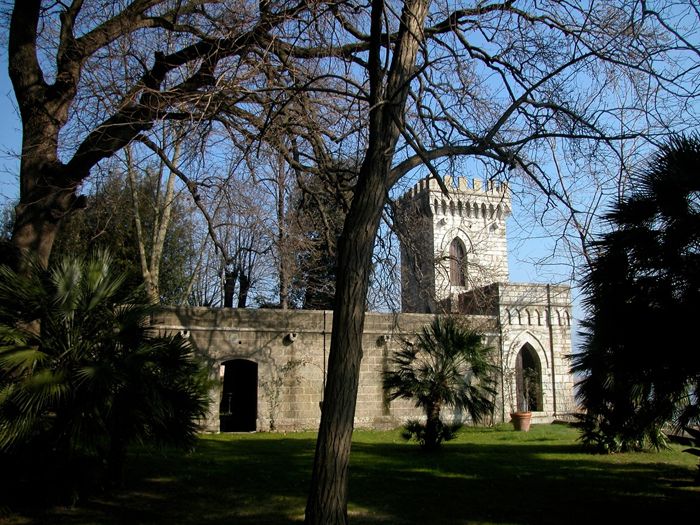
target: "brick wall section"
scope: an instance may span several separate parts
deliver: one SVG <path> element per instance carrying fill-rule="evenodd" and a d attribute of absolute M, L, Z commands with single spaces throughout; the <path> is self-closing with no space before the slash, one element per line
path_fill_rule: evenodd
<path fill-rule="evenodd" d="M 246 359 L 258 363 L 257 430 L 270 430 L 270 419 L 274 418 L 277 430 L 292 430 L 317 429 L 320 419 L 320 409 L 331 334 L 332 312 L 317 311 L 186 308 L 166 308 L 152 318 L 153 327 L 162 333 L 183 332 L 209 367 L 212 383 L 210 412 L 204 424 L 207 431 L 219 431 L 219 407 L 223 385 L 222 364 L 231 359 Z M 412 402 L 400 400 L 389 403 L 382 389 L 382 372 L 386 369 L 389 355 L 406 340 L 414 340 L 421 328 L 432 321 L 433 316 L 424 314 L 384 314 L 368 313 L 366 318 L 361 369 L 355 425 L 362 428 L 394 428 L 409 419 L 421 418 L 422 413 L 414 407 Z M 279 406 L 272 408 L 263 384 L 275 377 L 279 369 L 291 360 L 301 361 L 300 365 L 293 369 L 279 391 Z M 470 325 L 487 334 L 489 346 L 499 348 L 496 318 L 492 316 L 469 316 Z"/>

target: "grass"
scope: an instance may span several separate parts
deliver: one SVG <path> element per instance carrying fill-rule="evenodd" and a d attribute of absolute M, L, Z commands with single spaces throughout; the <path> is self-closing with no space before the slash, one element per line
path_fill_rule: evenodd
<path fill-rule="evenodd" d="M 578 523 L 623 522 L 693 523 L 697 521 L 700 488 L 691 485 L 697 459 L 680 451 L 680 447 L 657 453 L 642 453 L 605 456 L 583 453 L 576 441 L 577 433 L 568 427 L 556 425 L 535 425 L 529 433 L 516 433 L 505 427 L 466 430 L 437 453 L 425 454 L 414 444 L 404 443 L 398 432 L 356 432 L 352 452 L 349 513 L 354 524 Z M 41 523 L 70 524 L 290 524 L 302 522 L 314 448 L 314 433 L 287 434 L 205 435 L 194 453 L 155 452 L 144 449 L 131 453 L 125 488 L 84 502 L 73 508 L 58 507 L 43 511 L 29 509 L 8 511 L 0 523 L 11 525 Z"/>

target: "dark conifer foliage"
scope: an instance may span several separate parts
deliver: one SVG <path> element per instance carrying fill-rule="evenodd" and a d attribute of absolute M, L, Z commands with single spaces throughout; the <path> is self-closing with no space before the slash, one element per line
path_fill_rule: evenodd
<path fill-rule="evenodd" d="M 698 416 L 697 394 L 700 377 L 700 355 L 692 334 L 700 307 L 700 139 L 696 136 L 675 138 L 662 147 L 646 168 L 634 177 L 630 192 L 606 215 L 612 229 L 593 244 L 597 257 L 582 282 L 589 314 L 584 324 L 585 350 L 573 358 L 573 372 L 584 376 L 579 385 L 578 396 L 587 413 L 581 422 L 584 441 L 608 451 L 624 450 L 663 445 L 662 426 L 678 417 L 685 423 Z"/>

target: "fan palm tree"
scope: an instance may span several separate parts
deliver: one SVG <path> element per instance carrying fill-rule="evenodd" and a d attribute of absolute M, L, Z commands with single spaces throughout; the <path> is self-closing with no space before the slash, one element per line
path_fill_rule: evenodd
<path fill-rule="evenodd" d="M 44 466 L 53 464 L 58 468 L 71 468 L 71 462 L 93 457 L 95 464 L 106 464 L 108 475 L 118 478 L 128 444 L 136 441 L 187 446 L 194 444 L 198 428 L 196 420 L 206 413 L 208 398 L 202 368 L 194 358 L 187 342 L 179 336 L 161 337 L 150 332 L 148 324 L 153 309 L 142 292 L 127 291 L 124 286 L 124 274 L 114 274 L 110 255 L 99 253 L 89 259 L 67 258 L 48 270 L 33 264 L 28 272 L 19 274 L 7 267 L 0 267 L 0 453 L 10 456 L 43 457 Z"/>
<path fill-rule="evenodd" d="M 453 317 L 437 317 L 430 325 L 423 328 L 415 344 L 405 344 L 390 360 L 393 368 L 384 374 L 383 385 L 391 400 L 402 398 L 414 400 L 416 407 L 423 409 L 426 415 L 425 426 L 412 422 L 407 425 L 408 432 L 416 434 L 419 440 L 426 449 L 435 449 L 443 440 L 451 437 L 451 427 L 444 425 L 441 419 L 441 411 L 445 406 L 466 411 L 474 422 L 479 421 L 494 410 L 496 368 L 488 358 L 492 348 L 484 347 L 482 334 L 464 327 Z"/>
<path fill-rule="evenodd" d="M 582 376 L 578 392 L 580 401 L 587 412 L 582 425 L 583 440 L 607 450 L 636 449 L 649 445 L 663 446 L 662 426 L 675 416 L 681 406 L 685 405 L 685 421 L 693 414 L 697 417 L 697 401 L 689 392 L 696 391 L 700 377 L 700 356 L 689 345 L 687 334 L 700 310 L 700 140 L 696 137 L 673 139 L 659 151 L 647 168 L 632 177 L 632 191 L 617 203 L 607 216 L 612 230 L 592 244 L 597 256 L 582 282 L 589 314 L 584 326 L 584 350 L 573 359 L 573 372 Z"/>

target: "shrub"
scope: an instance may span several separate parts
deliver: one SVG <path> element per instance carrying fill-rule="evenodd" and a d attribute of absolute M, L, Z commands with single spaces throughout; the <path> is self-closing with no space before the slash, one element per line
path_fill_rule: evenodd
<path fill-rule="evenodd" d="M 426 416 L 426 424 L 414 421 L 407 424 L 405 435 L 416 437 L 425 449 L 436 449 L 443 440 L 448 440 L 453 436 L 459 426 L 444 424 L 441 419 L 441 411 L 444 406 L 465 410 L 473 421 L 479 421 L 494 410 L 496 368 L 490 361 L 491 348 L 484 346 L 482 334 L 463 326 L 453 317 L 438 317 L 419 334 L 416 344 L 404 343 L 403 348 L 394 354 L 390 361 L 393 368 L 384 374 L 384 387 L 391 399 L 403 398 L 415 400 L 415 406 L 424 409 Z"/>
<path fill-rule="evenodd" d="M 142 292 L 125 290 L 124 275 L 112 272 L 112 259 L 105 253 L 99 253 L 90 258 L 66 258 L 48 270 L 32 264 L 26 273 L 19 274 L 6 267 L 0 267 L 0 452 L 9 463 L 22 467 L 13 475 L 26 479 L 53 479 L 60 491 L 75 493 L 84 487 L 119 481 L 127 446 L 135 442 L 191 447 L 198 431 L 197 419 L 205 414 L 208 402 L 207 387 L 201 365 L 195 360 L 188 342 L 179 336 L 165 337 L 151 333 L 148 324 L 153 309 Z"/>

